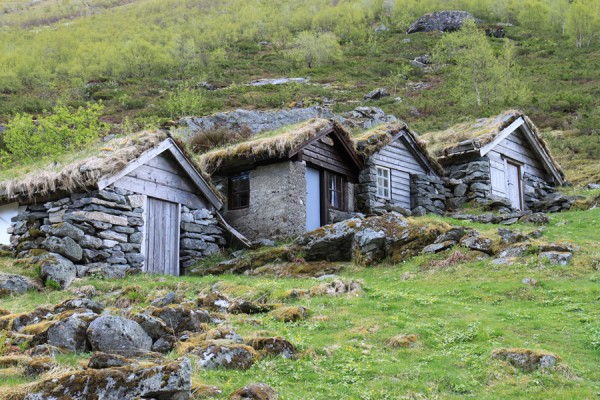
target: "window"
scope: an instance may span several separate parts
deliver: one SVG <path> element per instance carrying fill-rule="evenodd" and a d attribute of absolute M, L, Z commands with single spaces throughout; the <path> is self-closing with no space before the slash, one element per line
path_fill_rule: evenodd
<path fill-rule="evenodd" d="M 377 180 L 376 184 L 377 192 L 377 196 L 388 199 L 390 198 L 390 169 L 377 166 Z"/>
<path fill-rule="evenodd" d="M 249 198 L 250 192 L 249 177 L 249 173 L 245 172 L 229 178 L 229 188 L 228 209 L 233 210 L 247 208 L 249 207 Z"/>
<path fill-rule="evenodd" d="M 328 202 L 329 207 L 340 210 L 345 210 L 344 185 L 344 179 L 342 176 L 333 174 L 327 174 Z"/>

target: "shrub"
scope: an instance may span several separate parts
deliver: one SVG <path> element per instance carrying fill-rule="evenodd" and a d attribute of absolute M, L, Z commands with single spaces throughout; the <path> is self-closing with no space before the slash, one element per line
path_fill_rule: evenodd
<path fill-rule="evenodd" d="M 106 125 L 98 120 L 104 108 L 101 104 L 88 104 L 86 108 L 80 107 L 74 111 L 63 105 L 56 106 L 51 114 L 42 116 L 36 120 L 29 114 L 18 114 L 8 123 L 7 128 L 1 139 L 6 150 L 0 154 L 0 162 L 28 162 L 45 157 L 54 157 L 69 151 L 80 149 L 93 142 L 106 130 Z"/>

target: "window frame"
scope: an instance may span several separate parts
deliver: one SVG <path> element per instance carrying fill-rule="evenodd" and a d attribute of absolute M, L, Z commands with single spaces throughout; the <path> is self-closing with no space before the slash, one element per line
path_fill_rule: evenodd
<path fill-rule="evenodd" d="M 376 191 L 377 197 L 383 198 L 386 199 L 391 199 L 391 169 L 386 167 L 378 166 L 376 166 Z M 380 184 L 380 178 L 379 171 L 386 171 L 387 173 L 387 178 L 381 177 L 383 179 L 387 180 L 387 188 Z M 380 194 L 380 189 L 381 189 L 387 190 L 388 196 Z"/>
<path fill-rule="evenodd" d="M 248 171 L 229 176 L 228 183 L 228 205 L 227 203 L 228 210 L 240 210 L 249 208 L 250 204 L 250 174 Z M 238 182 L 245 182 L 246 187 L 242 189 L 234 189 L 235 183 Z M 246 201 L 244 202 L 242 201 L 244 193 L 246 196 Z M 235 206 L 234 204 L 239 204 Z"/>
<path fill-rule="evenodd" d="M 333 173 L 326 173 L 327 206 L 329 209 L 333 209 L 341 211 L 346 211 L 346 181 L 345 176 Z M 333 194 L 337 194 L 337 200 L 334 205 L 334 199 Z"/>

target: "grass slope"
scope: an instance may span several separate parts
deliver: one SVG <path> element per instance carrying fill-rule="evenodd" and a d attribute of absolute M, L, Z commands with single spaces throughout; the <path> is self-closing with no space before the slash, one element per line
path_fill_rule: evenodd
<path fill-rule="evenodd" d="M 494 266 L 487 260 L 476 260 L 454 264 L 444 268 L 432 267 L 431 261 L 445 259 L 455 250 L 433 256 L 419 256 L 401 264 L 362 268 L 345 264 L 342 277 L 362 281 L 364 294 L 357 297 L 317 297 L 290 299 L 285 293 L 291 289 L 307 289 L 321 283 L 314 279 L 231 276 L 205 277 L 171 277 L 137 276 L 122 280 L 83 280 L 76 285 L 93 285 L 103 293 L 128 288 L 125 292 L 134 309 L 146 306 L 150 298 L 178 289 L 191 299 L 214 288 L 229 296 L 256 299 L 264 295 L 271 301 L 308 307 L 312 312 L 310 319 L 294 323 L 278 322 L 268 315 L 234 316 L 227 322 L 242 336 L 283 336 L 300 349 L 299 360 L 265 358 L 246 371 L 194 371 L 194 381 L 219 386 L 225 395 L 250 382 L 265 382 L 275 387 L 284 399 L 444 399 L 465 398 L 580 399 L 596 397 L 600 391 L 600 306 L 600 230 L 600 209 L 553 214 L 543 237 L 547 241 L 568 242 L 577 247 L 572 265 L 565 267 L 549 266 L 534 258 L 524 258 L 511 266 Z M 559 354 L 563 364 L 550 372 L 523 373 L 502 362 L 490 359 L 491 350 L 500 347 L 519 347 L 545 350 Z M 14 312 L 29 310 L 43 303 L 54 304 L 71 296 L 68 292 L 50 291 L 3 299 L 1 306 Z M 417 334 L 419 339 L 416 348 L 394 348 L 388 345 L 390 338 L 400 334 Z M 27 378 L 0 374 L 0 388 L 26 382 Z M 90 355 L 59 356 L 59 363 L 72 367 Z M 496 230 L 499 226 L 462 223 L 484 232 Z M 113 307 L 117 299 L 112 295 L 100 295 L 95 298 Z M 15 271 L 11 260 L 1 259 L 0 271 Z M 524 278 L 537 279 L 537 287 L 521 283 Z"/>

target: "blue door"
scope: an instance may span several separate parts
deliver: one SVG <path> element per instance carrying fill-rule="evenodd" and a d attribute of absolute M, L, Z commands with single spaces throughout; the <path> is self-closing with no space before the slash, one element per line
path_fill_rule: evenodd
<path fill-rule="evenodd" d="M 306 230 L 311 231 L 320 227 L 321 225 L 321 193 L 320 174 L 319 170 L 311 168 L 307 168 L 306 175 L 306 185 L 307 189 L 306 206 Z"/>

